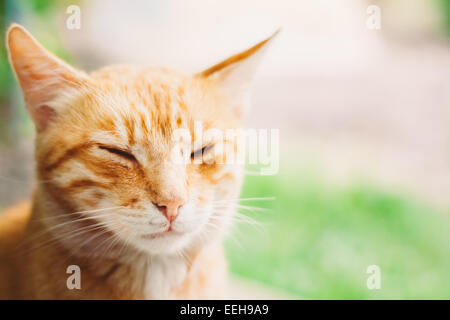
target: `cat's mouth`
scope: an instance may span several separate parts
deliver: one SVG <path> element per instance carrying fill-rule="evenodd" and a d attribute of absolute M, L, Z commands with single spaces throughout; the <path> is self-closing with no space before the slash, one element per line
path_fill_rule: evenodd
<path fill-rule="evenodd" d="M 154 233 L 141 235 L 141 237 L 142 239 L 151 240 L 163 237 L 170 236 L 178 236 L 183 234 L 180 232 L 174 231 L 170 229 L 166 231 Z"/>

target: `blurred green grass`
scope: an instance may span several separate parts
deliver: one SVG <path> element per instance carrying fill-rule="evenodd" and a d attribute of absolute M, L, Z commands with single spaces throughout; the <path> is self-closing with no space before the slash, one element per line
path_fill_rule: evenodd
<path fill-rule="evenodd" d="M 345 187 L 330 184 L 318 177 L 291 170 L 284 175 L 268 176 L 248 176 L 245 181 L 242 197 L 276 196 L 276 200 L 271 202 L 253 202 L 252 205 L 272 209 L 271 213 L 252 213 L 248 215 L 263 224 L 262 228 L 240 223 L 226 245 L 231 271 L 241 276 L 257 280 L 269 285 L 283 289 L 295 296 L 307 299 L 415 299 L 450 298 L 450 214 L 427 205 L 416 198 L 395 192 L 388 192 L 367 183 L 356 183 Z M 369 290 L 366 286 L 367 275 L 366 270 L 369 265 L 378 265 L 381 269 L 381 290 Z"/>

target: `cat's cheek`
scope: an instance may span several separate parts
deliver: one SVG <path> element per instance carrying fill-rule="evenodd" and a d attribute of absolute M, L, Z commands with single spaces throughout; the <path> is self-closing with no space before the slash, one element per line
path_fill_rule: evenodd
<path fill-rule="evenodd" d="M 102 202 L 107 199 L 107 195 L 103 192 L 99 190 L 93 189 L 95 190 L 86 190 L 76 195 L 76 198 L 78 198 L 80 203 L 81 203 L 90 209 L 95 208 L 101 207 L 102 206 Z"/>

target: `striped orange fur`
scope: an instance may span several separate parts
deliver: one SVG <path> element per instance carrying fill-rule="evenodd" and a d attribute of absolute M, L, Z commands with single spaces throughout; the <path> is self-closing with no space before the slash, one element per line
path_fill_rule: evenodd
<path fill-rule="evenodd" d="M 112 66 L 87 74 L 75 69 L 48 52 L 21 26 L 14 24 L 8 30 L 7 39 L 10 61 L 23 92 L 27 109 L 36 126 L 36 188 L 32 202 L 9 209 L 0 216 L 0 299 L 112 299 L 223 298 L 226 290 L 226 263 L 223 255 L 221 241 L 230 225 L 242 179 L 242 166 L 216 163 L 178 164 L 171 161 L 174 131 L 183 127 L 194 136 L 193 121 L 201 121 L 206 128 L 239 128 L 248 102 L 247 90 L 260 55 L 269 39 L 244 52 L 195 75 L 187 75 L 164 68 L 139 68 L 131 66 Z M 81 271 L 81 289 L 68 290 L 66 269 L 70 265 L 78 265 Z"/>

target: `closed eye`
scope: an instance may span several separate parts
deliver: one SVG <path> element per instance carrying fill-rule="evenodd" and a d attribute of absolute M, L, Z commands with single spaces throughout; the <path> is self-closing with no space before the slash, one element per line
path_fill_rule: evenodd
<path fill-rule="evenodd" d="M 191 153 L 191 158 L 193 159 L 199 157 L 203 154 L 204 154 L 210 151 L 214 146 L 215 145 L 211 144 L 203 147 L 202 148 L 195 151 Z"/>
<path fill-rule="evenodd" d="M 107 151 L 111 153 L 119 156 L 125 159 L 132 161 L 137 161 L 137 159 L 128 151 L 112 147 L 104 146 L 99 146 L 99 148 Z"/>

